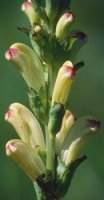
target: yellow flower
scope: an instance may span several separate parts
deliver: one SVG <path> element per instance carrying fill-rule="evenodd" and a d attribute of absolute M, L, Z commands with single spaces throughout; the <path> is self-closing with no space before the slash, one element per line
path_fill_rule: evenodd
<path fill-rule="evenodd" d="M 56 26 L 56 30 L 55 35 L 56 33 L 56 38 L 57 38 L 61 41 L 65 41 L 63 40 L 67 39 L 68 33 L 69 35 L 70 28 L 74 19 L 74 14 L 73 13 L 68 11 L 69 12 L 65 12 L 60 18 Z"/>
<path fill-rule="evenodd" d="M 67 165 L 76 160 L 78 157 L 82 148 L 84 145 L 87 139 L 97 131 L 100 125 L 100 122 L 88 117 L 84 117 L 82 118 L 81 118 L 75 122 L 69 130 L 66 138 L 64 142 L 63 148 L 64 152 L 63 156 L 63 160 L 65 163 Z"/>
<path fill-rule="evenodd" d="M 63 66 L 59 69 L 55 84 L 53 91 L 52 100 L 52 105 L 54 105 L 54 103 L 60 103 L 64 105 L 67 103 L 68 95 L 69 97 L 69 92 L 71 88 L 71 86 L 75 76 L 75 69 L 73 67 L 73 63 L 72 65 L 71 61 L 68 61 L 64 63 Z"/>
<path fill-rule="evenodd" d="M 40 21 L 40 19 L 38 13 L 34 8 L 32 2 L 28 0 L 29 1 L 27 1 L 23 3 L 21 8 L 22 10 L 27 16 L 32 26 L 34 23 L 39 23 Z"/>
<path fill-rule="evenodd" d="M 43 67 L 41 62 L 38 56 L 37 55 L 31 48 L 24 44 L 20 43 L 15 43 L 7 50 L 5 54 L 5 58 L 9 61 L 13 62 L 14 63 L 21 74 L 29 87 L 34 89 L 34 90 L 38 92 L 41 87 L 45 85 L 45 81 L 43 69 L 42 67 Z"/>
<path fill-rule="evenodd" d="M 42 150 L 45 149 L 45 143 L 43 133 L 39 123 L 35 116 L 33 115 L 31 111 L 21 104 L 19 103 L 14 103 L 10 105 L 8 110 L 5 116 L 5 120 L 6 120 L 11 124 L 12 124 L 15 129 L 17 132 L 19 136 L 25 143 L 29 144 L 33 147 L 39 145 Z"/>
<path fill-rule="evenodd" d="M 21 140 L 17 139 L 13 139 L 13 140 L 8 141 L 6 145 L 6 152 L 7 156 L 8 156 L 15 160 L 19 165 L 28 175 L 33 181 L 37 179 L 36 178 L 40 175 L 45 173 L 45 167 L 40 157 L 34 149 L 29 145 L 25 143 Z"/>
<path fill-rule="evenodd" d="M 62 146 L 67 135 L 68 131 L 74 123 L 75 119 L 72 113 L 68 110 L 67 109 L 63 118 L 61 129 L 57 134 L 56 137 L 56 153 L 58 153 L 59 154 L 61 150 Z"/>

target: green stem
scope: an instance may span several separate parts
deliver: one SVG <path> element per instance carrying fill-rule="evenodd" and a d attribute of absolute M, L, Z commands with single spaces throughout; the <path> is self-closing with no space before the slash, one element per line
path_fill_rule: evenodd
<path fill-rule="evenodd" d="M 51 100 L 52 96 L 53 90 L 56 78 L 57 71 L 56 70 L 55 66 L 52 66 L 51 63 L 48 69 L 48 96 Z"/>
<path fill-rule="evenodd" d="M 53 68 L 54 67 L 50 66 L 48 68 L 48 96 L 50 100 L 52 96 L 53 86 Z"/>
<path fill-rule="evenodd" d="M 53 136 L 49 133 L 49 139 L 47 147 L 46 163 L 46 167 L 47 169 L 52 171 L 54 175 L 55 169 L 55 137 Z"/>
<path fill-rule="evenodd" d="M 33 183 L 35 190 L 37 198 L 37 200 L 46 200 L 46 198 L 43 191 L 39 186 L 35 180 Z"/>
<path fill-rule="evenodd" d="M 59 200 L 59 198 L 54 196 L 55 195 L 51 195 L 50 193 L 50 195 L 46 193 L 47 194 L 45 194 L 38 184 L 36 183 L 38 182 L 33 182 L 34 188 L 36 193 L 37 199 L 38 200 Z"/>

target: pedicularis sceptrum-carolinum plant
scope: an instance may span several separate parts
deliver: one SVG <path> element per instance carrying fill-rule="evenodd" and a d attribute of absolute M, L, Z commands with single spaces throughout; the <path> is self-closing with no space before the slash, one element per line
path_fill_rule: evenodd
<path fill-rule="evenodd" d="M 15 160 L 28 175 L 33 182 L 35 187 L 38 200 L 57 200 L 62 198 L 66 193 L 70 185 L 74 173 L 76 169 L 86 158 L 86 156 L 79 157 L 80 152 L 86 140 L 98 130 L 100 122 L 89 116 L 82 117 L 76 120 L 70 109 L 69 95 L 71 87 L 77 75 L 77 70 L 84 65 L 83 61 L 75 63 L 76 56 L 79 50 L 86 41 L 88 37 L 83 32 L 75 30 L 70 30 L 75 18 L 74 14 L 70 10 L 70 0 L 28 0 L 22 4 L 22 10 L 28 17 L 30 24 L 29 28 L 17 28 L 21 31 L 27 34 L 31 42 L 33 49 L 22 43 L 15 43 L 6 51 L 5 55 L 6 59 L 16 65 L 17 68 L 23 77 L 27 85 L 27 91 L 32 112 L 23 105 L 19 103 L 12 103 L 9 108 L 5 116 L 6 120 L 13 125 L 20 138 L 11 140 L 6 145 L 6 154 Z"/>

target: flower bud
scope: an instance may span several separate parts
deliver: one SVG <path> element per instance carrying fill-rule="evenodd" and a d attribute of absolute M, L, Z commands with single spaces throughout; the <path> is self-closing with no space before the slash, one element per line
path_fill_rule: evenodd
<path fill-rule="evenodd" d="M 36 54 L 31 48 L 24 44 L 20 43 L 15 43 L 7 50 L 5 54 L 5 58 L 9 61 L 13 62 L 16 66 L 26 82 L 29 87 L 34 89 L 34 90 L 38 92 L 42 85 L 44 88 L 45 82 L 44 73 L 43 71 L 42 64 L 39 58 Z"/>
<path fill-rule="evenodd" d="M 75 76 L 75 69 L 74 69 L 72 64 L 69 60 L 69 64 L 67 66 L 66 63 L 59 69 L 55 84 L 53 91 L 52 100 L 52 106 L 55 103 L 60 103 L 64 105 L 66 104 L 69 94 L 69 92 L 71 88 L 71 86 Z"/>
<path fill-rule="evenodd" d="M 39 16 L 37 12 L 34 8 L 31 1 L 27 1 L 23 3 L 21 8 L 22 10 L 27 16 L 32 26 L 34 23 L 39 23 L 40 21 Z"/>
<path fill-rule="evenodd" d="M 67 135 L 68 131 L 74 123 L 75 121 L 75 119 L 72 113 L 68 110 L 67 109 L 63 118 L 61 129 L 57 134 L 56 137 L 56 151 L 59 155 L 59 151 L 60 152 L 65 139 Z"/>
<path fill-rule="evenodd" d="M 33 147 L 36 147 L 34 146 L 39 145 L 42 150 L 45 148 L 45 144 L 42 130 L 38 121 L 31 111 L 21 104 L 19 103 L 14 103 L 10 105 L 8 110 L 5 116 L 5 120 L 6 120 L 11 124 L 12 124 L 15 129 L 17 132 L 19 136 L 25 143 L 29 144 Z"/>
<path fill-rule="evenodd" d="M 55 35 L 56 33 L 56 38 L 60 40 L 60 41 L 64 41 L 67 37 L 69 34 L 70 28 L 74 19 L 74 14 L 71 12 L 67 12 L 63 14 L 60 18 L 56 26 L 56 30 Z"/>
<path fill-rule="evenodd" d="M 69 134 L 67 134 L 66 140 L 64 144 L 63 149 L 67 149 L 68 147 L 68 151 L 65 151 L 65 155 L 63 156 L 65 164 L 67 165 L 76 160 L 77 159 L 82 148 L 86 141 L 91 135 L 97 131 L 100 126 L 100 122 L 95 120 L 91 118 L 90 120 L 89 117 L 84 117 L 80 119 L 75 122 L 69 130 Z"/>
<path fill-rule="evenodd" d="M 15 139 L 8 141 L 8 143 L 6 145 L 6 152 L 7 156 L 8 156 L 15 160 L 18 164 L 27 174 L 32 180 L 36 180 L 37 177 L 42 174 L 45 173 L 45 167 L 40 157 L 34 149 L 29 145 L 25 143 L 21 140 L 17 139 Z"/>
<path fill-rule="evenodd" d="M 54 106 L 50 108 L 49 115 L 49 119 L 48 128 L 49 132 L 53 135 L 57 135 L 55 134 L 60 130 L 62 122 L 62 121 L 64 114 L 65 110 L 63 105 L 61 104 L 54 104 Z"/>

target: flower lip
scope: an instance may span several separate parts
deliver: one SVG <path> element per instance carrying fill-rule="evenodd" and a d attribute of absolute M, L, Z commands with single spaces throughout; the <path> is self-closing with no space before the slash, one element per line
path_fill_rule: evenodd
<path fill-rule="evenodd" d="M 5 57 L 7 60 L 11 60 L 12 58 L 13 57 L 17 55 L 18 49 L 16 48 L 9 48 L 5 53 Z"/>

